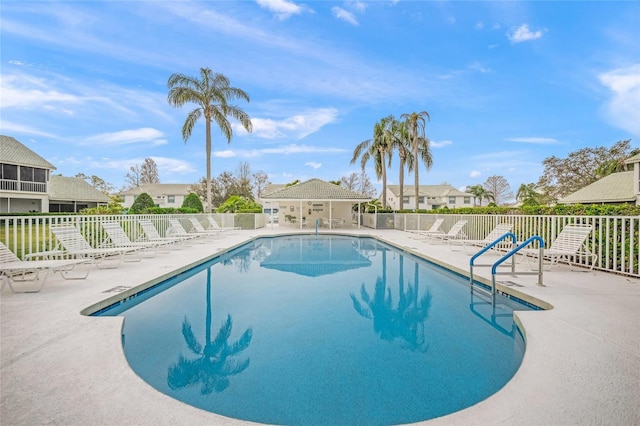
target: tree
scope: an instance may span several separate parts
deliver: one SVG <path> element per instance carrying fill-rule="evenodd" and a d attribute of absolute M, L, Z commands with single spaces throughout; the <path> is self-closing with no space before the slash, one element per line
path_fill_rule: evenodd
<path fill-rule="evenodd" d="M 140 169 L 140 180 L 141 184 L 156 184 L 160 183 L 159 175 L 156 163 L 152 158 L 145 158 Z"/>
<path fill-rule="evenodd" d="M 252 179 L 253 177 L 253 186 L 256 194 L 256 198 L 260 199 L 264 193 L 265 188 L 270 182 L 267 174 L 264 171 L 260 171 L 253 174 Z"/>
<path fill-rule="evenodd" d="M 356 173 L 352 173 L 348 176 L 343 176 L 340 181 L 341 185 L 343 188 L 369 196 L 373 199 L 376 195 L 376 190 L 372 184 L 368 176 L 363 169 L 360 174 Z"/>
<path fill-rule="evenodd" d="M 127 189 L 136 188 L 142 184 L 141 179 L 141 171 L 140 167 L 136 164 L 136 165 L 130 167 L 130 172 L 126 174 L 125 179 Z"/>
<path fill-rule="evenodd" d="M 115 187 L 111 184 L 105 181 L 96 175 L 88 176 L 82 173 L 78 173 L 74 177 L 82 179 L 86 181 L 95 188 L 100 191 L 107 195 L 108 195 L 115 190 Z"/>
<path fill-rule="evenodd" d="M 516 195 L 516 200 L 517 200 L 523 203 L 523 205 L 540 205 L 539 196 L 540 194 L 537 192 L 535 183 L 524 184 L 523 182 L 518 189 Z"/>
<path fill-rule="evenodd" d="M 386 208 L 386 169 L 387 165 L 386 157 L 390 150 L 390 142 L 385 128 L 391 124 L 394 116 L 387 116 L 374 125 L 373 134 L 373 138 L 360 142 L 355 149 L 350 163 L 353 164 L 360 158 L 361 169 L 364 170 L 368 161 L 373 157 L 374 163 L 374 167 L 377 178 L 382 180 L 382 200 L 383 208 Z"/>
<path fill-rule="evenodd" d="M 152 198 L 149 194 L 143 192 L 135 198 L 134 202 L 129 210 L 129 213 L 135 214 L 146 213 L 147 209 L 155 207 L 155 204 Z"/>
<path fill-rule="evenodd" d="M 250 198 L 234 195 L 233 195 L 218 207 L 216 211 L 220 213 L 229 213 L 227 212 L 235 213 L 244 210 L 253 210 L 262 211 L 261 206 L 251 199 Z"/>
<path fill-rule="evenodd" d="M 406 122 L 394 121 L 390 127 L 391 152 L 390 155 L 390 162 L 394 151 L 398 152 L 400 164 L 399 165 L 399 191 L 400 195 L 399 204 L 399 210 L 404 210 L 404 171 L 406 166 L 408 171 L 409 172 L 413 171 L 414 161 L 412 151 L 412 141 L 407 128 Z"/>
<path fill-rule="evenodd" d="M 631 149 L 630 140 L 617 141 L 611 148 L 601 147 L 589 148 L 583 148 L 570 153 L 566 158 L 548 157 L 543 160 L 544 172 L 537 183 L 552 200 L 556 200 L 576 191 L 594 182 L 612 170 L 616 170 L 620 161 L 629 157 Z"/>
<path fill-rule="evenodd" d="M 513 197 L 513 193 L 511 192 L 510 187 L 507 181 L 504 177 L 495 175 L 487 178 L 483 185 L 484 188 L 488 194 L 491 194 L 492 201 L 497 205 L 499 205 L 507 199 Z"/>
<path fill-rule="evenodd" d="M 478 185 L 467 186 L 465 191 L 474 195 L 474 205 L 482 206 L 482 202 L 485 198 L 489 202 L 493 200 L 493 195 L 487 191 L 483 185 L 477 184 Z"/>
<path fill-rule="evenodd" d="M 187 195 L 184 200 L 181 207 L 185 208 L 189 208 L 197 210 L 199 212 L 203 212 L 204 208 L 202 203 L 198 195 L 192 192 Z"/>
<path fill-rule="evenodd" d="M 231 117 L 239 121 L 247 132 L 252 132 L 252 125 L 249 115 L 237 106 L 228 102 L 238 99 L 249 101 L 249 95 L 241 89 L 230 86 L 230 80 L 222 74 L 213 72 L 207 68 L 200 68 L 200 78 L 187 76 L 181 73 L 175 73 L 170 76 L 167 85 L 169 89 L 168 101 L 171 106 L 180 107 L 187 103 L 194 103 L 198 106 L 188 114 L 182 129 L 182 134 L 185 144 L 190 137 L 195 124 L 203 116 L 205 120 L 206 140 L 205 138 L 207 212 L 212 212 L 211 187 L 211 121 L 216 123 L 230 144 L 233 134 L 232 126 L 227 117 Z"/>
<path fill-rule="evenodd" d="M 238 166 L 236 171 L 237 179 L 236 184 L 236 188 L 233 195 L 242 196 L 248 198 L 253 199 L 253 188 L 251 176 L 251 171 L 250 166 L 248 162 L 241 162 Z"/>
<path fill-rule="evenodd" d="M 426 122 L 425 117 L 430 122 L 430 117 L 427 111 L 423 111 L 419 113 L 414 112 L 402 114 L 401 117 L 406 123 L 412 143 L 414 177 L 415 193 L 415 207 L 416 213 L 419 209 L 419 162 L 421 159 L 429 171 L 433 163 L 429 147 L 429 142 L 426 137 L 425 130 Z M 423 147 L 421 152 L 421 147 Z"/>

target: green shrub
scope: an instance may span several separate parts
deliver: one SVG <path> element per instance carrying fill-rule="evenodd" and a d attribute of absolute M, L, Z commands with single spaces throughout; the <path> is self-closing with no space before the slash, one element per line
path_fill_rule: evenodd
<path fill-rule="evenodd" d="M 181 207 L 183 208 L 196 209 L 195 213 L 200 213 L 204 211 L 204 208 L 202 202 L 196 193 L 189 193 L 185 198 L 183 202 Z"/>
<path fill-rule="evenodd" d="M 137 196 L 133 204 L 129 210 L 129 214 L 137 214 L 146 213 L 147 209 L 155 207 L 155 204 L 153 200 L 150 195 L 146 193 L 143 193 Z"/>

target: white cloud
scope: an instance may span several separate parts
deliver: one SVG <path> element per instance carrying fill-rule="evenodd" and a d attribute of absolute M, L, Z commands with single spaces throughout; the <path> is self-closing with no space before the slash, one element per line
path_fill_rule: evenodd
<path fill-rule="evenodd" d="M 236 153 L 232 150 L 224 150 L 222 151 L 215 151 L 211 154 L 215 157 L 220 158 L 232 158 L 236 156 Z"/>
<path fill-rule="evenodd" d="M 545 30 L 531 31 L 527 24 L 523 24 L 519 27 L 512 27 L 506 34 L 508 38 L 512 44 L 518 43 L 526 41 L 538 39 L 542 37 Z"/>
<path fill-rule="evenodd" d="M 55 139 L 61 139 L 58 137 L 50 133 L 40 131 L 32 127 L 10 122 L 4 120 L 0 120 L 0 133 L 5 135 L 18 133 L 21 134 L 27 134 Z"/>
<path fill-rule="evenodd" d="M 99 145 L 114 146 L 145 143 L 143 144 L 159 145 L 163 145 L 167 144 L 167 140 L 163 138 L 164 134 L 159 130 L 151 128 L 141 128 L 137 129 L 127 130 L 117 132 L 105 133 L 100 134 L 87 138 L 79 144 L 84 145 Z"/>
<path fill-rule="evenodd" d="M 339 19 L 343 20 L 353 25 L 359 25 L 358 21 L 357 20 L 353 14 L 339 7 L 335 6 L 331 9 L 335 17 Z"/>
<path fill-rule="evenodd" d="M 478 63 L 477 61 L 470 64 L 469 64 L 468 68 L 472 70 L 478 71 L 482 73 L 490 73 L 494 71 L 490 68 L 483 66 L 479 61 Z"/>
<path fill-rule="evenodd" d="M 442 141 L 430 141 L 430 144 L 432 148 L 442 148 L 446 146 L 454 144 L 453 143 L 453 142 L 449 140 L 446 140 Z"/>
<path fill-rule="evenodd" d="M 317 170 L 318 169 L 322 166 L 322 164 L 317 162 L 306 162 L 305 165 Z"/>
<path fill-rule="evenodd" d="M 343 148 L 323 147 L 304 145 L 291 144 L 275 147 L 247 150 L 234 150 L 214 151 L 213 156 L 221 158 L 229 158 L 238 156 L 251 158 L 266 155 L 282 155 L 324 153 L 341 153 L 348 152 L 351 151 Z"/>
<path fill-rule="evenodd" d="M 629 132 L 640 138 L 640 64 L 636 64 L 628 67 L 616 69 L 599 75 L 598 77 L 601 83 L 611 91 L 611 98 L 607 101 L 603 107 L 604 114 L 609 122 L 613 125 Z"/>
<path fill-rule="evenodd" d="M 321 129 L 322 127 L 335 121 L 338 115 L 338 110 L 331 108 L 319 108 L 321 109 L 312 110 L 302 114 L 298 114 L 281 120 L 277 120 L 266 118 L 254 118 L 251 120 L 253 125 L 253 130 L 252 134 L 260 138 L 268 139 L 283 138 L 289 137 L 297 139 L 301 139 Z M 238 124 L 234 124 L 233 126 L 238 135 L 247 135 L 247 132 Z"/>
<path fill-rule="evenodd" d="M 553 138 L 539 137 L 515 137 L 505 139 L 508 141 L 521 143 L 540 144 L 555 144 L 559 141 Z"/>
<path fill-rule="evenodd" d="M 482 174 L 480 171 L 472 170 L 469 176 L 472 178 L 477 178 L 483 175 Z"/>
<path fill-rule="evenodd" d="M 0 76 L 0 91 L 2 94 L 2 101 L 0 108 L 30 108 L 35 106 L 42 107 L 52 104 L 67 103 L 78 104 L 84 101 L 81 97 L 71 94 L 62 92 L 52 87 L 51 84 L 44 79 L 31 76 L 24 74 L 12 74 L 14 75 Z"/>
<path fill-rule="evenodd" d="M 257 4 L 261 7 L 266 9 L 272 12 L 280 19 L 284 20 L 293 15 L 302 13 L 303 9 L 302 7 L 292 2 L 284 0 L 256 0 Z"/>
<path fill-rule="evenodd" d="M 352 1 L 348 2 L 349 7 L 359 12 L 363 12 L 366 10 L 367 6 L 368 5 L 364 2 L 356 0 L 357 1 Z"/>
<path fill-rule="evenodd" d="M 475 25 L 475 29 L 478 30 L 480 30 L 484 28 L 484 23 L 482 22 L 477 22 Z"/>

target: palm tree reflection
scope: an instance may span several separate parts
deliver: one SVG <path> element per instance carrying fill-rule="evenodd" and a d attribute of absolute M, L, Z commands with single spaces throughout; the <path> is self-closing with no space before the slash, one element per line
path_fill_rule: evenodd
<path fill-rule="evenodd" d="M 380 335 L 381 339 L 391 341 L 400 337 L 404 342 L 403 347 L 415 351 L 427 352 L 428 346 L 426 342 L 424 325 L 431 305 L 431 295 L 429 290 L 420 298 L 418 285 L 419 281 L 418 263 L 415 264 L 414 279 L 414 284 L 408 283 L 406 290 L 404 281 L 403 266 L 403 256 L 400 256 L 399 289 L 399 299 L 396 308 L 394 304 L 391 289 L 386 288 L 386 257 L 383 251 L 383 277 L 377 276 L 373 297 L 368 293 L 364 283 L 360 289 L 360 298 L 364 304 L 352 292 L 350 295 L 354 308 L 358 314 L 365 318 L 372 319 L 375 333 Z"/>
<path fill-rule="evenodd" d="M 198 357 L 194 359 L 189 359 L 180 354 L 178 361 L 168 368 L 167 383 L 171 389 L 179 389 L 199 384 L 201 385 L 200 393 L 204 395 L 214 392 L 223 392 L 229 385 L 229 376 L 239 374 L 249 366 L 249 359 L 239 360 L 233 358 L 249 347 L 252 337 L 252 328 L 247 329 L 238 340 L 232 343 L 228 342 L 232 329 L 232 319 L 230 314 L 222 324 L 215 338 L 211 340 L 211 272 L 210 267 L 207 271 L 207 303 L 205 341 L 204 346 L 197 340 L 193 332 L 191 324 L 185 316 L 182 326 L 182 333 L 189 350 Z"/>

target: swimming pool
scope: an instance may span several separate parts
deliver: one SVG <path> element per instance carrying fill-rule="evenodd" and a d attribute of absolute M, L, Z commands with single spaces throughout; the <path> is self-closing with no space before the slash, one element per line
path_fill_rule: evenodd
<path fill-rule="evenodd" d="M 525 345 L 512 319 L 512 311 L 531 309 L 501 296 L 494 312 L 489 301 L 471 295 L 466 279 L 376 240 L 358 237 L 297 235 L 292 236 L 260 238 L 182 274 L 126 302 L 101 311 L 99 315 L 123 315 L 125 320 L 122 339 L 126 357 L 133 370 L 154 388 L 188 404 L 229 417 L 272 424 L 364 425 L 409 423 L 442 416 L 473 405 L 496 392 L 514 375 L 522 360 Z"/>

